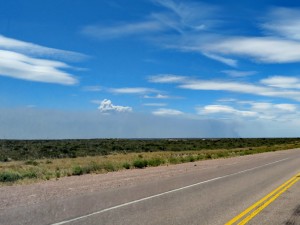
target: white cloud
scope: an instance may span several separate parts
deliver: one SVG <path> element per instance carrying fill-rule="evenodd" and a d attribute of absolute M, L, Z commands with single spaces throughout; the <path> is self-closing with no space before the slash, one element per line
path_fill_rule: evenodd
<path fill-rule="evenodd" d="M 152 112 L 152 114 L 160 116 L 175 116 L 181 115 L 185 114 L 181 111 L 175 109 L 171 109 L 161 108 L 157 110 Z"/>
<path fill-rule="evenodd" d="M 196 109 L 200 115 L 213 114 L 232 114 L 237 116 L 248 117 L 253 117 L 257 116 L 257 114 L 256 112 L 240 110 L 235 109 L 232 107 L 224 105 L 206 105 L 208 106 L 200 107 L 199 107 Z"/>
<path fill-rule="evenodd" d="M 157 92 L 159 91 L 154 89 L 141 87 L 128 88 L 130 87 L 127 87 L 123 88 L 112 88 L 108 90 L 111 92 L 117 94 L 141 94 Z"/>
<path fill-rule="evenodd" d="M 89 25 L 84 27 L 81 32 L 88 36 L 100 39 L 109 39 L 140 35 L 145 37 L 150 35 L 168 31 L 176 31 L 181 34 L 188 30 L 199 31 L 206 30 L 209 28 L 214 26 L 218 21 L 211 17 L 217 11 L 217 7 L 202 3 L 186 3 L 180 3 L 170 0 L 154 0 L 153 2 L 161 6 L 164 10 L 160 12 L 157 12 L 146 15 L 142 21 L 138 22 L 125 22 L 117 24 L 112 24 L 108 26 L 101 25 Z"/>
<path fill-rule="evenodd" d="M 158 75 L 150 76 L 148 79 L 149 82 L 158 83 L 178 83 L 182 82 L 187 78 L 183 76 L 179 76 L 171 74 L 160 74 Z"/>
<path fill-rule="evenodd" d="M 296 112 L 298 108 L 296 105 L 292 104 L 277 104 L 276 103 L 275 108 L 285 111 L 294 112 Z"/>
<path fill-rule="evenodd" d="M 53 83 L 67 85 L 73 85 L 79 82 L 77 78 L 64 70 L 69 69 L 76 69 L 65 63 L 54 59 L 73 60 L 81 60 L 87 57 L 82 54 L 74 52 L 45 47 L 35 44 L 10 38 L 0 35 L 0 75 L 20 79 L 39 82 Z"/>
<path fill-rule="evenodd" d="M 273 37 L 231 37 L 233 38 L 221 39 L 215 43 L 205 44 L 207 45 L 202 47 L 211 52 L 219 53 L 227 55 L 236 55 L 249 57 L 257 61 L 265 63 L 283 63 L 300 62 L 300 43 L 295 41 L 289 40 Z"/>
<path fill-rule="evenodd" d="M 209 29 L 215 26 L 219 22 L 216 18 L 218 14 L 216 13 L 221 10 L 218 7 L 208 4 L 200 2 L 182 2 L 170 0 L 155 0 L 155 2 L 162 6 L 170 12 L 168 13 L 162 13 L 158 14 L 160 19 L 163 23 L 168 25 L 181 33 L 185 33 L 187 30 L 191 31 L 201 31 Z"/>
<path fill-rule="evenodd" d="M 265 23 L 263 23 L 262 28 L 266 30 L 266 32 L 272 35 L 277 35 L 282 36 L 289 39 L 300 40 L 300 11 L 299 9 L 291 8 L 287 8 L 277 7 L 275 8 L 274 8 L 267 14 Z"/>
<path fill-rule="evenodd" d="M 293 121 L 298 120 L 299 115 L 298 110 L 298 106 L 294 104 L 290 104 L 284 103 L 276 104 L 268 102 L 260 102 L 250 101 L 246 102 L 240 101 L 236 101 L 237 105 L 235 107 L 227 105 L 209 105 L 202 107 L 197 107 L 196 109 L 199 115 L 216 115 L 220 118 L 224 118 L 239 119 L 235 116 L 244 117 L 252 117 L 253 119 L 260 120 L 284 121 Z M 242 109 L 238 109 L 242 106 Z"/>
<path fill-rule="evenodd" d="M 132 108 L 127 106 L 119 106 L 113 105 L 111 101 L 107 99 L 104 99 L 101 103 L 99 107 L 97 108 L 101 111 L 100 112 L 104 113 L 117 112 L 132 112 Z"/>
<path fill-rule="evenodd" d="M 230 70 L 223 70 L 222 72 L 232 77 L 244 77 L 253 75 L 257 73 L 256 71 L 246 71 Z"/>
<path fill-rule="evenodd" d="M 2 35 L 0 35 L 0 49 L 6 50 L 10 50 L 16 52 L 22 53 L 27 55 L 38 56 L 49 56 L 55 58 L 67 60 L 81 60 L 86 58 L 89 57 L 85 55 L 80 53 L 69 51 L 68 51 L 57 49 L 46 47 L 32 43 L 18 40 L 6 37 Z"/>
<path fill-rule="evenodd" d="M 134 23 L 126 23 L 113 26 L 104 26 L 98 25 L 100 26 L 94 25 L 86 26 L 82 31 L 83 34 L 100 39 L 106 39 L 119 38 L 127 36 L 137 35 L 142 34 L 146 34 L 161 31 L 167 28 L 164 25 L 157 21 L 153 21 L 149 20 L 151 21 L 146 21 Z"/>
<path fill-rule="evenodd" d="M 196 81 L 194 80 L 191 82 L 187 82 L 179 85 L 178 87 L 181 88 L 195 90 L 204 90 L 223 91 L 243 93 L 247 94 L 265 96 L 273 97 L 277 97 L 291 99 L 298 101 L 300 101 L 300 92 L 298 91 L 288 90 L 276 88 L 265 86 L 253 84 L 244 83 L 240 82 L 224 81 L 204 80 L 200 80 Z"/>
<path fill-rule="evenodd" d="M 208 52 L 202 54 L 209 58 L 220 62 L 232 67 L 237 67 L 237 60 L 232 59 L 228 58 L 218 55 L 210 53 L 206 53 Z"/>
<path fill-rule="evenodd" d="M 261 80 L 261 83 L 272 87 L 284 88 L 289 89 L 300 89 L 300 79 L 296 77 L 280 76 L 272 76 Z"/>
<path fill-rule="evenodd" d="M 144 98 L 149 99 L 182 99 L 182 97 L 177 96 L 173 96 L 161 94 L 159 94 L 152 96 L 148 95 L 144 95 Z"/>
<path fill-rule="evenodd" d="M 263 79 L 258 82 L 261 84 L 251 83 L 247 83 L 234 81 L 220 80 L 199 80 L 191 77 L 183 76 L 170 77 L 167 75 L 166 77 L 162 76 L 157 76 L 157 81 L 168 83 L 174 83 L 176 77 L 176 83 L 179 83 L 177 87 L 180 88 L 194 90 L 224 91 L 242 93 L 246 94 L 263 96 L 284 98 L 293 100 L 300 101 L 300 91 L 288 89 L 289 88 L 298 88 L 300 82 L 299 82 L 298 78 L 288 77 L 272 77 L 268 79 Z M 144 98 L 170 98 L 170 97 L 157 94 L 157 96 L 153 96 L 145 95 Z M 156 79 L 156 76 L 151 79 Z"/>
<path fill-rule="evenodd" d="M 65 68 L 69 68 L 69 66 L 62 62 L 50 60 L 40 59 L 33 58 L 19 53 L 4 50 L 0 50 L 0 75 L 20 79 L 34 81 L 51 83 L 55 83 L 67 85 L 73 85 L 78 82 L 76 78 L 70 74 L 65 72 L 60 69 Z"/>

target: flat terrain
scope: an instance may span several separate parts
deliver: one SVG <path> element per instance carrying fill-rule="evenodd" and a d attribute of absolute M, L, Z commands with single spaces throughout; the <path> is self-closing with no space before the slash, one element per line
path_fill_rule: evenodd
<path fill-rule="evenodd" d="M 56 180 L 45 181 L 37 184 L 0 187 L 0 224 L 6 225 L 21 224 L 119 224 L 182 224 L 224 224 L 295 175 L 300 172 L 300 149 L 296 149 L 224 159 L 220 159 L 141 169 L 127 170 L 95 175 L 86 175 L 78 177 L 67 177 Z M 299 224 L 300 182 L 297 182 L 249 222 L 249 224 Z"/>

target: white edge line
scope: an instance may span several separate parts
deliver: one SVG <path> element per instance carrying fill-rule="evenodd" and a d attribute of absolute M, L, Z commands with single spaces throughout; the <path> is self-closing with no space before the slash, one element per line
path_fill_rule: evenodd
<path fill-rule="evenodd" d="M 218 177 L 204 181 L 193 184 L 179 188 L 168 191 L 158 194 L 143 198 L 118 205 L 108 208 L 95 212 L 85 215 L 68 220 L 67 220 L 49 225 L 60 225 L 68 223 L 82 219 L 98 214 L 104 213 L 105 212 L 123 207 L 137 203 L 154 198 L 158 197 L 175 192 L 193 187 L 199 185 L 222 179 L 228 177 L 236 175 L 250 171 L 263 167 L 277 163 L 284 161 L 289 159 L 290 158 L 286 158 L 281 160 L 276 161 L 266 164 L 256 167 L 248 169 L 234 173 L 223 176 Z"/>

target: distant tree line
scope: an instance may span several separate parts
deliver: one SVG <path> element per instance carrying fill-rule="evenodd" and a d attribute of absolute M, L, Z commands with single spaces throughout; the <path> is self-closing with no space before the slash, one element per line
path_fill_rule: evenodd
<path fill-rule="evenodd" d="M 213 149 L 226 149 L 247 148 L 263 146 L 269 146 L 287 144 L 300 144 L 300 138 L 226 138 L 222 139 L 87 139 L 65 140 L 0 140 L 0 161 L 21 160 L 52 158 L 72 158 L 86 156 L 105 155 L 117 153 L 143 152 L 166 151 L 210 150 Z"/>

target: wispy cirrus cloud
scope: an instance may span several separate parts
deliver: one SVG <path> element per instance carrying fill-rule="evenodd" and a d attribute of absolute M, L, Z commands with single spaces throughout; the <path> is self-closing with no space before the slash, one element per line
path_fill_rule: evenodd
<path fill-rule="evenodd" d="M 38 59 L 27 56 L 26 55 L 10 51 L 0 50 L 0 75 L 19 79 L 31 81 L 51 83 L 55 83 L 67 85 L 75 85 L 79 81 L 72 75 L 62 70 L 71 67 L 66 64 L 62 62 L 52 60 Z"/>
<path fill-rule="evenodd" d="M 163 48 L 174 49 L 186 52 L 197 52 L 206 57 L 232 67 L 238 67 L 238 60 L 241 58 L 257 63 L 265 63 L 269 64 L 278 63 L 289 63 L 300 62 L 300 9 L 295 9 L 274 7 L 265 12 L 265 17 L 263 21 L 257 25 L 257 34 L 250 36 L 242 36 L 233 32 L 229 34 L 220 29 L 228 19 L 221 13 L 223 9 L 214 5 L 193 1 L 159 0 L 151 1 L 162 8 L 149 14 L 137 22 L 132 22 L 128 21 L 123 23 L 108 26 L 98 25 L 89 25 L 83 28 L 82 32 L 87 35 L 101 39 L 107 39 L 138 35 L 144 37 Z"/>
<path fill-rule="evenodd" d="M 162 94 L 157 94 L 155 95 L 144 95 L 144 98 L 147 99 L 182 99 L 183 97 L 178 96 L 174 96 Z"/>
<path fill-rule="evenodd" d="M 284 98 L 293 100 L 300 101 L 300 91 L 294 89 L 299 88 L 300 80 L 295 77 L 280 77 L 276 76 L 270 77 L 266 79 L 262 79 L 257 82 L 250 83 L 228 80 L 208 80 L 202 79 L 202 80 L 194 78 L 195 77 L 181 76 L 177 75 L 173 77 L 169 74 L 164 76 L 160 75 L 151 77 L 150 82 L 156 81 L 157 82 L 167 83 L 174 84 L 174 79 L 177 80 L 175 83 L 177 88 L 204 91 L 224 91 L 240 93 L 253 95 Z M 174 78 L 181 78 L 177 79 Z"/>
<path fill-rule="evenodd" d="M 261 80 L 260 82 L 265 85 L 273 87 L 289 89 L 300 89 L 300 78 L 296 77 L 282 76 L 273 76 Z"/>
<path fill-rule="evenodd" d="M 216 117 L 220 118 L 235 119 L 237 116 L 242 118 L 247 117 L 253 119 L 262 120 L 285 121 L 295 121 L 299 116 L 298 109 L 298 105 L 286 103 L 277 103 L 265 102 L 247 101 L 249 102 L 241 101 L 237 101 L 233 103 L 230 103 L 234 105 L 208 105 L 201 107 L 196 107 L 196 110 L 199 115 Z"/>
<path fill-rule="evenodd" d="M 206 30 L 218 23 L 216 19 L 211 15 L 215 15 L 219 7 L 199 2 L 189 2 L 181 3 L 177 1 L 169 0 L 154 0 L 152 2 L 161 7 L 161 11 L 150 13 L 139 21 L 125 21 L 114 24 L 110 24 L 109 26 L 101 24 L 87 25 L 80 31 L 85 35 L 96 38 L 100 40 L 120 38 L 124 37 L 154 34 L 174 31 L 180 34 L 184 34 L 187 30 L 197 31 Z"/>
<path fill-rule="evenodd" d="M 194 81 L 191 83 L 185 83 L 178 86 L 181 88 L 195 90 L 202 90 L 223 91 L 234 92 L 247 94 L 254 95 L 274 97 L 284 98 L 291 99 L 298 101 L 300 101 L 300 92 L 298 91 L 290 90 L 288 89 L 274 88 L 262 85 L 256 84 L 237 82 L 230 81 L 210 80 L 200 80 L 198 81 Z"/>
<path fill-rule="evenodd" d="M 47 57 L 66 60 L 67 61 L 79 61 L 88 58 L 88 56 L 87 55 L 71 51 L 62 50 L 53 48 L 46 47 L 36 44 L 19 40 L 7 37 L 4 36 L 0 34 L 0 49 L 12 51 L 32 56 L 37 57 Z"/>
<path fill-rule="evenodd" d="M 299 41 L 300 39 L 300 9 L 294 8 L 275 7 L 270 10 L 265 19 L 265 21 L 261 26 L 264 30 L 267 35 L 273 35 L 280 36 L 285 38 Z"/>
<path fill-rule="evenodd" d="M 227 55 L 233 55 L 245 57 L 249 57 L 254 60 L 264 63 L 285 63 L 300 62 L 300 43 L 296 41 L 291 40 L 287 40 L 275 37 L 232 37 L 230 38 L 221 38 L 218 42 L 212 43 L 207 43 L 203 48 L 210 52 L 222 54 Z"/>
<path fill-rule="evenodd" d="M 65 70 L 76 69 L 61 60 L 80 60 L 86 57 L 85 55 L 79 53 L 67 51 L 45 47 L 35 44 L 10 38 L 0 35 L 0 76 L 4 76 L 19 79 L 38 82 L 51 83 L 67 85 L 73 85 L 78 83 L 78 79 L 73 75 Z"/>
<path fill-rule="evenodd" d="M 145 20 L 147 21 L 129 23 L 129 22 L 116 25 L 109 26 L 97 25 L 90 25 L 83 28 L 81 32 L 85 35 L 99 39 L 111 39 L 124 37 L 129 36 L 138 35 L 142 35 L 150 33 L 156 33 L 165 29 L 166 27 L 161 23 L 157 21 L 153 20 Z"/>
<path fill-rule="evenodd" d="M 203 55 L 209 58 L 220 62 L 232 67 L 237 67 L 238 65 L 238 61 L 233 59 L 229 58 L 223 56 L 210 53 L 206 52 L 204 52 Z"/>
<path fill-rule="evenodd" d="M 180 83 L 184 81 L 185 81 L 186 77 L 182 76 L 175 75 L 171 74 L 158 74 L 160 75 L 155 75 L 148 77 L 148 81 L 154 83 Z"/>
<path fill-rule="evenodd" d="M 226 114 L 239 116 L 246 117 L 253 117 L 257 116 L 257 113 L 252 111 L 239 110 L 234 108 L 230 106 L 224 105 L 208 105 L 203 107 L 199 107 L 195 110 L 197 110 L 198 114 L 202 115 L 213 114 L 222 114 L 222 115 Z"/>
<path fill-rule="evenodd" d="M 231 70 L 222 70 L 224 71 L 220 71 L 232 77 L 245 77 L 253 75 L 257 73 L 256 71 L 247 71 Z"/>
<path fill-rule="evenodd" d="M 177 116 L 185 114 L 181 111 L 175 109 L 161 108 L 159 109 L 158 109 L 152 112 L 153 115 L 162 116 Z"/>
<path fill-rule="evenodd" d="M 142 94 L 151 93 L 155 93 L 159 92 L 158 90 L 150 88 L 140 87 L 126 87 L 122 88 L 111 88 L 107 90 L 110 92 L 116 94 Z"/>

